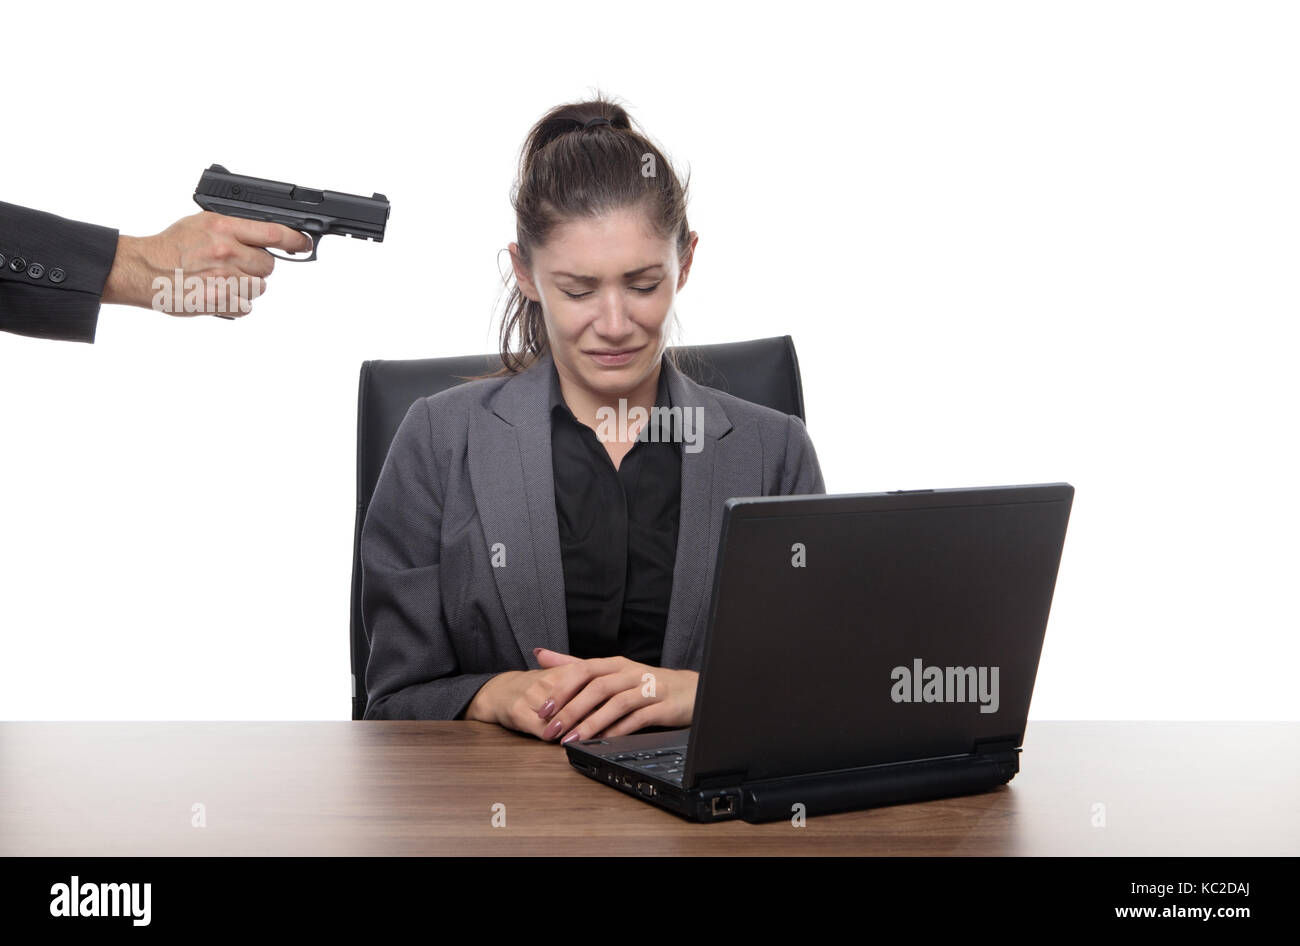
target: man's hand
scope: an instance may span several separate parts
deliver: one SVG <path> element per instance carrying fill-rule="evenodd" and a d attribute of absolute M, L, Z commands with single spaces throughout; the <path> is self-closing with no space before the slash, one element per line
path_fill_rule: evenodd
<path fill-rule="evenodd" d="M 651 726 L 679 728 L 691 725 L 698 672 L 658 668 L 621 657 L 582 659 L 544 649 L 537 649 L 540 670 L 501 672 L 479 690 L 466 711 L 465 718 L 492 722 L 548 740 L 585 739 L 629 734 Z"/>
<path fill-rule="evenodd" d="M 142 238 L 119 236 L 117 252 L 102 295 L 103 303 L 155 308 L 154 301 L 164 291 L 155 286 L 155 279 L 165 279 L 168 287 L 174 284 L 179 269 L 182 282 L 175 290 L 165 289 L 167 299 L 191 300 L 170 310 L 173 315 L 227 314 L 235 317 L 250 313 L 252 300 L 266 291 L 265 281 L 274 269 L 274 258 L 262 248 L 273 247 L 290 252 L 303 252 L 311 248 L 311 240 L 305 235 L 279 224 L 247 220 L 204 211 L 181 219 L 160 234 Z M 203 294 L 200 306 L 192 305 L 197 296 L 187 292 L 185 283 L 195 276 L 202 280 Z"/>

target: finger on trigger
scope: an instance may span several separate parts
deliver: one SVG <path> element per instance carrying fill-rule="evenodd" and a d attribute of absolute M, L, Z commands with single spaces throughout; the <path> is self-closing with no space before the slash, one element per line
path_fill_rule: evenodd
<path fill-rule="evenodd" d="M 234 236 L 240 242 L 250 246 L 279 248 L 292 253 L 309 251 L 312 246 L 312 239 L 301 232 L 280 224 L 236 218 L 240 222 L 233 227 Z"/>

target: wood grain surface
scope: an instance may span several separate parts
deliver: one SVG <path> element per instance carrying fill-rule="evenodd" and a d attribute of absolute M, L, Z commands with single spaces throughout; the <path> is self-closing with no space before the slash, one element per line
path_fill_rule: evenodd
<path fill-rule="evenodd" d="M 571 769 L 561 748 L 487 724 L 464 722 L 12 722 L 0 724 L 0 854 L 96 856 L 163 855 L 474 855 L 529 854 L 724 855 L 1294 855 L 1300 852 L 1300 724 L 1284 722 L 1029 722 L 1019 774 L 1011 783 L 985 794 L 809 818 L 804 828 L 785 823 L 696 825 L 590 780 Z M 492 826 L 495 804 L 505 805 L 505 826 Z M 192 826 L 194 805 L 203 805 L 205 827 Z M 1104 805 L 1104 827 L 1097 824 L 1098 805 Z"/>

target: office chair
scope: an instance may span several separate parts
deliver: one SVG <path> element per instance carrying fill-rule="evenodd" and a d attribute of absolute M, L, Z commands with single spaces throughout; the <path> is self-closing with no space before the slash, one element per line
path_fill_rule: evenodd
<path fill-rule="evenodd" d="M 351 602 L 352 719 L 362 720 L 366 706 L 365 673 L 369 650 L 361 613 L 361 573 L 360 540 L 366 512 L 394 435 L 413 402 L 462 383 L 461 377 L 487 373 L 502 367 L 498 354 L 411 360 L 371 360 L 363 363 L 360 373 L 358 413 L 357 493 Z M 793 341 L 789 335 L 738 342 L 673 348 L 683 372 L 698 383 L 805 419 L 800 373 Z"/>

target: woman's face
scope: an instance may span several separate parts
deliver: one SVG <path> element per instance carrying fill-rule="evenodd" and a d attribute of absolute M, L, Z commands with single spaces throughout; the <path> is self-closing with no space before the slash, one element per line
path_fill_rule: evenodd
<path fill-rule="evenodd" d="M 524 295 L 542 305 L 551 350 L 561 376 L 599 395 L 616 396 L 631 391 L 654 374 L 665 346 L 676 294 L 686 283 L 698 235 L 692 231 L 690 249 L 684 262 L 679 262 L 673 241 L 655 237 L 640 209 L 625 209 L 594 219 L 575 220 L 558 226 L 545 246 L 534 249 L 531 272 L 521 267 L 515 242 L 510 247 L 517 281 Z"/>

